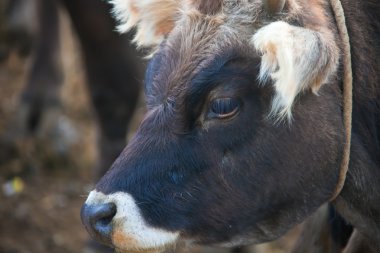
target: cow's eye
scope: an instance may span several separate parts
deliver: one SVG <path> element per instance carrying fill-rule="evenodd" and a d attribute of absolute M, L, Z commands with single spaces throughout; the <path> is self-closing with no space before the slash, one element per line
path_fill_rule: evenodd
<path fill-rule="evenodd" d="M 210 116 L 222 119 L 231 117 L 235 115 L 239 110 L 240 105 L 240 101 L 238 99 L 232 98 L 219 98 L 211 101 L 210 110 L 211 115 Z"/>

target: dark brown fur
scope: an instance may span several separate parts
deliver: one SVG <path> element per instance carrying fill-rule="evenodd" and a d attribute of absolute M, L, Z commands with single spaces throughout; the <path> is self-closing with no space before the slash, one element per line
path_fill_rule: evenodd
<path fill-rule="evenodd" d="M 193 2 L 198 10 L 203 13 L 206 14 L 213 15 L 221 11 L 223 1 L 221 0 L 210 0 L 206 1 L 202 0 L 193 0 Z"/>

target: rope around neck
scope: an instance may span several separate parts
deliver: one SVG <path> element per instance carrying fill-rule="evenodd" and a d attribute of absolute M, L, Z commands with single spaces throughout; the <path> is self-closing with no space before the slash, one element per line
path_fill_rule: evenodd
<path fill-rule="evenodd" d="M 352 123 L 352 114 L 353 100 L 352 96 L 353 86 L 353 78 L 352 69 L 351 52 L 350 41 L 347 29 L 344 12 L 342 5 L 340 0 L 330 0 L 331 5 L 334 13 L 340 37 L 342 42 L 343 48 L 343 69 L 344 73 L 343 82 L 343 116 L 345 132 L 345 143 L 343 157 L 340 169 L 339 178 L 335 191 L 330 201 L 335 200 L 340 193 L 343 188 L 349 166 L 350 154 L 351 143 Z"/>

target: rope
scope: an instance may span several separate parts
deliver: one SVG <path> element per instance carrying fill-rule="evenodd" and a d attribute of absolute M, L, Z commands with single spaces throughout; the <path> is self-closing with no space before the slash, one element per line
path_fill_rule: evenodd
<path fill-rule="evenodd" d="M 353 85 L 352 64 L 351 59 L 351 52 L 350 41 L 347 29 L 344 12 L 342 5 L 340 0 L 330 0 L 331 4 L 335 17 L 336 22 L 343 46 L 343 64 L 344 68 L 343 89 L 343 116 L 345 132 L 345 138 L 346 140 L 343 153 L 343 157 L 340 169 L 339 179 L 337 184 L 336 189 L 330 201 L 335 200 L 340 193 L 344 185 L 347 173 L 349 167 L 350 153 L 351 144 L 352 122 L 352 113 L 353 101 L 352 97 Z"/>

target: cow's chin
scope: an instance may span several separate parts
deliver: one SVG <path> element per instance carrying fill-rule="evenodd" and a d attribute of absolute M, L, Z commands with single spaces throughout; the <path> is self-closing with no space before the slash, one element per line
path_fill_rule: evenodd
<path fill-rule="evenodd" d="M 115 252 L 120 253 L 161 253 L 168 249 L 167 247 L 155 248 L 137 249 L 139 248 L 133 249 L 124 249 L 116 247 L 115 248 Z"/>
<path fill-rule="evenodd" d="M 158 247 L 145 247 L 142 245 L 136 245 L 134 241 L 130 237 L 119 234 L 119 235 L 115 236 L 115 234 L 112 239 L 112 243 L 114 247 L 116 252 L 123 253 L 159 253 L 163 252 L 168 249 L 175 247 L 175 242 L 166 244 Z"/>
<path fill-rule="evenodd" d="M 163 252 L 168 249 L 175 248 L 177 240 L 169 241 L 161 241 L 157 240 L 156 242 L 157 246 L 151 246 L 152 238 L 147 238 L 147 243 L 144 242 L 144 240 L 136 241 L 131 235 L 123 233 L 122 231 L 114 230 L 112 237 L 112 243 L 116 251 L 120 253 L 159 253 Z M 157 238 L 161 237 L 157 234 Z"/>
<path fill-rule="evenodd" d="M 120 253 L 161 253 L 165 251 L 166 249 L 167 248 L 153 249 L 138 249 L 130 250 L 132 249 L 127 250 L 123 249 L 115 248 L 115 252 Z"/>
<path fill-rule="evenodd" d="M 164 251 L 164 248 L 163 250 L 159 249 L 137 249 L 133 250 L 129 249 L 123 249 L 115 248 L 115 252 L 120 253 L 160 253 Z"/>

